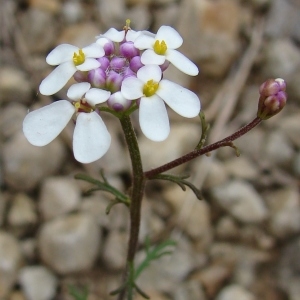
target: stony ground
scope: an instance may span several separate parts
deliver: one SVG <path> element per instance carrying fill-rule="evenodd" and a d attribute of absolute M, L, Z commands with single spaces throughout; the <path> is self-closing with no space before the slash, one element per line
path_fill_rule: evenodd
<path fill-rule="evenodd" d="M 68 285 L 88 286 L 90 293 L 89 299 L 114 299 L 107 294 L 119 285 L 125 258 L 128 228 L 128 213 L 124 207 L 116 206 L 107 217 L 104 210 L 111 199 L 105 194 L 98 192 L 91 196 L 83 195 L 88 185 L 73 179 L 74 174 L 85 173 L 99 178 L 99 170 L 103 168 L 109 181 L 125 192 L 130 178 L 130 165 L 119 125 L 113 117 L 103 116 L 113 139 L 109 152 L 95 164 L 81 165 L 74 160 L 71 147 L 73 124 L 69 125 L 60 137 L 44 148 L 39 148 L 29 145 L 22 134 L 22 122 L 27 112 L 57 99 L 65 99 L 67 87 L 52 97 L 43 96 L 37 93 L 40 81 L 53 69 L 44 62 L 48 52 L 61 42 L 84 46 L 94 41 L 94 37 L 112 27 L 121 28 L 129 17 L 135 30 L 147 29 L 154 32 L 163 24 L 174 26 L 185 39 L 181 50 L 200 67 L 200 75 L 192 80 L 171 68 L 167 76 L 176 82 L 194 90 L 200 97 L 203 109 L 211 126 L 208 142 L 214 142 L 239 128 L 255 117 L 259 85 L 268 78 L 282 77 L 288 82 L 288 106 L 277 116 L 267 121 L 236 142 L 242 155 L 237 159 L 233 150 L 225 148 L 174 170 L 175 174 L 189 173 L 194 184 L 202 190 L 204 200 L 198 201 L 190 190 L 183 192 L 177 186 L 163 182 L 149 182 L 143 206 L 143 217 L 140 238 L 141 246 L 148 235 L 155 242 L 171 239 L 177 242 L 172 254 L 150 265 L 139 279 L 139 284 L 154 300 L 227 300 L 231 299 L 248 300 L 300 300 L 300 210 L 299 187 L 300 165 L 300 8 L 298 0 L 97 0 L 51 0 L 1 0 L 0 73 L 0 133 L 1 151 L 0 186 L 0 299 L 17 300 L 30 300 L 71 299 L 68 293 Z M 169 161 L 193 149 L 202 131 L 197 119 L 189 121 L 171 113 L 171 134 L 165 142 L 158 144 L 149 141 L 140 134 L 138 123 L 135 122 L 145 170 Z M 141 247 L 136 260 L 142 260 L 143 252 Z"/>

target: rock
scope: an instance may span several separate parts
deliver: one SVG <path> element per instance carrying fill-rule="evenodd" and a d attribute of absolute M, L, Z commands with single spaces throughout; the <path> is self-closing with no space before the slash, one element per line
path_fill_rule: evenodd
<path fill-rule="evenodd" d="M 242 287 L 238 285 L 234 284 L 230 284 L 232 285 L 227 286 L 224 288 L 222 290 L 218 295 L 216 299 L 217 300 L 230 300 L 234 299 L 245 300 L 255 300 L 256 298 L 255 296 L 248 291 Z"/>
<path fill-rule="evenodd" d="M 282 130 L 284 135 L 289 138 L 292 142 L 294 144 L 295 144 L 299 149 L 300 145 L 299 124 L 300 112 L 296 112 L 298 113 L 293 113 L 282 119 L 279 125 L 280 129 L 281 130 Z"/>
<path fill-rule="evenodd" d="M 205 248 L 211 243 L 212 239 L 212 230 L 211 223 L 210 208 L 206 201 L 199 201 L 192 192 L 188 189 L 184 192 L 181 188 L 176 185 L 166 190 L 164 194 L 166 201 L 174 208 L 174 212 L 177 216 L 176 218 L 178 227 L 185 231 L 191 238 L 197 241 L 197 246 L 201 248 Z M 187 198 L 188 202 L 186 200 Z"/>
<path fill-rule="evenodd" d="M 79 206 L 81 198 L 81 191 L 75 179 L 59 176 L 61 177 L 51 177 L 46 179 L 43 183 L 41 189 L 39 203 L 39 208 L 41 212 L 44 219 L 48 220 L 62 215 L 75 210 Z"/>
<path fill-rule="evenodd" d="M 20 241 L 20 245 L 22 254 L 24 258 L 25 258 L 27 262 L 33 262 L 37 260 L 37 242 L 35 238 L 27 238 L 27 239 Z"/>
<path fill-rule="evenodd" d="M 2 108 L 0 112 L 0 122 L 1 134 L 2 138 L 7 139 L 11 138 L 15 133 L 17 133 L 22 126 L 23 121 L 27 113 L 27 110 L 25 106 L 21 104 L 13 102 Z"/>
<path fill-rule="evenodd" d="M 113 231 L 110 231 L 107 237 L 105 242 L 103 251 L 102 258 L 105 264 L 109 269 L 114 271 L 118 270 L 120 271 L 125 267 L 126 259 L 127 247 L 126 247 L 128 240 L 128 235 L 126 232 L 122 232 L 115 230 L 111 230 Z"/>
<path fill-rule="evenodd" d="M 200 271 L 199 271 L 193 275 L 193 279 L 201 283 L 209 299 L 214 298 L 219 291 L 225 281 L 229 279 L 232 273 L 231 268 L 227 266 L 220 264 L 213 264 L 204 269 Z"/>
<path fill-rule="evenodd" d="M 271 132 L 267 137 L 264 146 L 263 152 L 268 159 L 272 165 L 277 165 L 281 166 L 288 167 L 290 166 L 294 155 L 294 151 L 292 146 L 288 139 L 287 139 L 285 134 L 278 130 Z"/>
<path fill-rule="evenodd" d="M 8 213 L 8 222 L 10 226 L 14 229 L 17 235 L 24 235 L 32 226 L 36 224 L 38 220 L 35 205 L 32 199 L 25 194 L 17 194 L 13 199 L 10 209 Z"/>
<path fill-rule="evenodd" d="M 268 214 L 268 210 L 264 204 L 263 200 L 260 196 L 252 186 L 246 182 L 241 180 L 234 180 L 213 188 L 212 189 L 212 194 L 220 206 L 227 211 L 227 212 L 238 220 L 244 223 L 259 223 L 263 221 L 267 218 Z"/>
<path fill-rule="evenodd" d="M 161 300 L 169 300 L 170 298 L 166 296 L 162 293 L 155 291 L 151 290 L 147 290 L 146 293 L 150 298 L 150 299 Z M 139 294 L 137 294 L 136 296 L 135 294 L 134 300 L 144 300 L 145 298 Z"/>
<path fill-rule="evenodd" d="M 171 299 L 178 300 L 187 300 L 185 299 L 194 300 L 204 300 L 208 299 L 206 297 L 202 286 L 198 281 L 194 280 L 190 280 L 181 284 L 177 285 L 173 293 L 173 298 Z"/>
<path fill-rule="evenodd" d="M 28 75 L 24 72 L 22 70 L 7 66 L 2 66 L 0 73 L 0 88 L 1 92 L 0 97 L 0 103 L 10 102 L 12 101 L 19 102 L 24 104 L 29 103 L 32 98 L 32 93 L 31 84 L 28 79 Z"/>
<path fill-rule="evenodd" d="M 57 34 L 57 23 L 53 21 L 53 17 L 52 13 L 48 10 L 42 9 L 37 7 L 33 7 L 21 15 L 20 22 L 20 28 L 22 32 L 24 37 L 24 41 L 30 53 L 46 53 L 52 48 L 55 43 Z M 34 20 L 34 22 L 31 21 Z"/>
<path fill-rule="evenodd" d="M 216 235 L 219 239 L 224 240 L 234 240 L 238 239 L 241 233 L 237 223 L 235 221 L 232 217 L 228 216 L 225 216 L 219 220 L 215 227 Z"/>
<path fill-rule="evenodd" d="M 25 297 L 25 296 L 22 292 L 18 291 L 12 291 L 14 292 L 10 293 L 10 297 L 9 300 L 28 300 Z"/>
<path fill-rule="evenodd" d="M 5 232 L 1 231 L 0 234 L 0 299 L 6 299 L 11 289 L 16 282 L 19 269 L 22 261 L 22 257 L 19 245 L 17 240 L 11 235 Z"/>
<path fill-rule="evenodd" d="M 239 178 L 247 180 L 254 180 L 258 178 L 259 172 L 258 168 L 250 160 L 250 159 L 245 156 L 240 156 L 242 157 L 235 157 L 226 161 L 225 160 L 224 167 L 228 174 L 236 178 Z"/>
<path fill-rule="evenodd" d="M 40 147 L 32 146 L 26 139 L 23 132 L 18 132 L 13 138 L 4 143 L 3 148 L 3 166 L 6 182 L 8 186 L 19 191 L 27 191 L 35 188 L 42 179 L 56 172 L 61 167 L 65 154 L 65 150 L 60 140 L 56 139 L 48 145 L 44 147 Z"/>
<path fill-rule="evenodd" d="M 299 84 L 300 76 L 300 66 L 299 66 L 288 80 L 288 99 L 294 101 L 292 102 L 296 102 L 298 105 L 300 102 L 300 88 Z"/>
<path fill-rule="evenodd" d="M 66 274 L 74 272 L 84 271 L 90 269 L 93 265 L 98 255 L 100 244 L 101 246 L 101 234 L 98 226 L 95 220 L 92 216 L 85 214 L 73 214 L 75 215 L 66 216 L 58 218 L 43 224 L 38 240 L 38 250 L 43 261 L 55 271 L 59 274 Z"/>
<path fill-rule="evenodd" d="M 220 184 L 224 183 L 228 178 L 228 174 L 224 166 L 224 163 L 220 162 L 221 161 L 217 159 L 213 159 L 210 163 L 209 169 L 204 182 L 203 187 L 207 189 Z M 196 167 L 201 163 L 201 160 L 197 160 L 194 164 L 194 168 L 195 172 L 200 169 Z"/>
<path fill-rule="evenodd" d="M 58 282 L 55 276 L 49 270 L 42 266 L 28 266 L 24 267 L 20 270 L 19 279 L 20 284 L 25 295 L 28 300 L 49 300 L 53 299 L 56 293 L 56 289 Z"/>
<path fill-rule="evenodd" d="M 269 226 L 272 234 L 278 238 L 286 239 L 300 232 L 300 202 L 298 188 L 294 187 L 287 187 L 279 190 L 266 193 L 264 197 L 269 207 L 270 211 L 270 215 Z"/>
<path fill-rule="evenodd" d="M 69 0 L 64 3 L 62 9 L 63 16 L 65 21 L 69 24 L 77 23 L 83 19 L 84 15 L 84 10 L 80 1 L 76 1 Z"/>
<path fill-rule="evenodd" d="M 300 51 L 297 46 L 293 44 L 291 40 L 287 38 L 282 39 L 277 39 L 268 41 L 263 49 L 262 75 L 268 78 L 278 78 L 276 77 L 285 78 L 290 78 L 291 76 L 300 65 Z"/>

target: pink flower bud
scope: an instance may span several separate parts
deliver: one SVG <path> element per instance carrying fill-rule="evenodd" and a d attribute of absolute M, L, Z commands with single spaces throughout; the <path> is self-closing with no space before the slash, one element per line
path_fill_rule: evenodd
<path fill-rule="evenodd" d="M 125 42 L 120 45 L 120 54 L 127 58 L 131 58 L 135 56 L 139 55 L 140 52 L 139 51 L 136 47 L 135 49 L 133 42 Z"/>
<path fill-rule="evenodd" d="M 127 60 L 124 58 L 122 57 L 118 57 L 116 56 L 112 58 L 110 62 L 110 68 L 113 70 L 118 71 L 123 69 L 126 65 Z"/>
<path fill-rule="evenodd" d="M 106 71 L 108 68 L 110 64 L 110 60 L 106 57 L 105 56 L 97 59 L 100 63 L 101 64 L 100 67 L 103 71 Z"/>
<path fill-rule="evenodd" d="M 120 91 L 121 86 L 124 76 L 112 70 L 108 73 L 106 81 L 106 88 L 112 93 L 116 93 L 114 92 Z"/>
<path fill-rule="evenodd" d="M 78 83 L 82 82 L 84 82 L 88 81 L 88 72 L 80 71 L 76 71 L 74 75 L 73 76 L 76 82 L 77 81 Z"/>
<path fill-rule="evenodd" d="M 132 103 L 133 102 L 123 97 L 122 93 L 120 91 L 111 95 L 107 102 L 108 106 L 109 107 L 114 110 L 118 112 L 127 110 L 131 105 Z"/>
<path fill-rule="evenodd" d="M 166 61 L 161 65 L 158 66 L 161 68 L 162 72 L 164 71 L 169 67 L 170 63 L 168 60 L 164 60 Z"/>
<path fill-rule="evenodd" d="M 88 72 L 88 82 L 91 83 L 92 86 L 97 88 L 101 88 L 101 89 L 105 88 L 106 80 L 106 75 L 104 70 L 100 67 L 99 68 L 92 70 Z"/>
<path fill-rule="evenodd" d="M 141 57 L 139 55 L 134 57 L 133 57 L 130 62 L 130 66 L 129 64 L 131 70 L 136 73 L 140 68 L 144 66 L 141 61 Z"/>
<path fill-rule="evenodd" d="M 97 42 L 99 44 L 103 47 L 105 54 L 105 55 L 109 56 L 113 54 L 115 50 L 115 48 L 114 43 L 110 40 L 104 37 L 102 37 L 98 39 Z"/>
<path fill-rule="evenodd" d="M 280 78 L 275 79 L 270 79 L 265 82 L 261 85 L 259 90 L 260 96 L 258 106 L 258 110 L 257 115 L 260 119 L 265 120 L 277 114 L 282 110 L 286 103 L 287 99 L 287 95 L 285 91 L 286 89 L 286 84 L 284 80 Z"/>

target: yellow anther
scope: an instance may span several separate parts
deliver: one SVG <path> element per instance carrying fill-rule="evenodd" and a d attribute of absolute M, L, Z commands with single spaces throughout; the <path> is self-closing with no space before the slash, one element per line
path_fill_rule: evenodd
<path fill-rule="evenodd" d="M 74 106 L 77 111 L 80 107 L 80 102 L 75 102 L 74 105 Z"/>
<path fill-rule="evenodd" d="M 152 80 L 150 80 L 145 83 L 147 84 L 144 84 L 143 90 L 143 94 L 147 97 L 149 97 L 155 94 L 159 86 L 159 83 L 156 82 Z"/>
<path fill-rule="evenodd" d="M 78 53 L 74 52 L 73 59 L 73 61 L 76 67 L 77 66 L 83 64 L 85 61 L 85 55 L 82 50 L 83 49 L 79 49 L 79 52 Z"/>
<path fill-rule="evenodd" d="M 123 30 L 127 31 L 126 32 L 131 29 L 130 26 L 131 20 L 130 19 L 126 19 L 126 24 L 123 28 Z"/>
<path fill-rule="evenodd" d="M 156 40 L 154 44 L 154 52 L 159 55 L 163 55 L 165 54 L 167 50 L 167 46 L 164 40 L 160 41 L 158 40 Z"/>

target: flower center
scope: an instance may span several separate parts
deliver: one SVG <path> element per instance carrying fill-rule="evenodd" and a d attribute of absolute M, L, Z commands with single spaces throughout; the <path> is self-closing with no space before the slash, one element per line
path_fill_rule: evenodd
<path fill-rule="evenodd" d="M 155 53 L 159 55 L 163 55 L 165 54 L 167 50 L 167 46 L 164 40 L 161 41 L 157 40 L 156 40 L 154 44 L 154 47 L 153 48 Z"/>
<path fill-rule="evenodd" d="M 85 61 L 85 55 L 82 50 L 83 49 L 79 49 L 78 53 L 74 52 L 73 59 L 73 61 L 76 67 L 77 66 L 83 64 Z"/>
<path fill-rule="evenodd" d="M 143 90 L 143 94 L 147 97 L 149 97 L 155 94 L 159 86 L 159 83 L 156 82 L 152 80 L 147 81 L 144 85 Z"/>
<path fill-rule="evenodd" d="M 93 111 L 94 111 L 92 107 L 87 103 L 85 99 L 83 99 L 78 101 L 73 103 L 73 104 L 75 108 L 77 113 L 82 112 L 89 113 Z"/>

